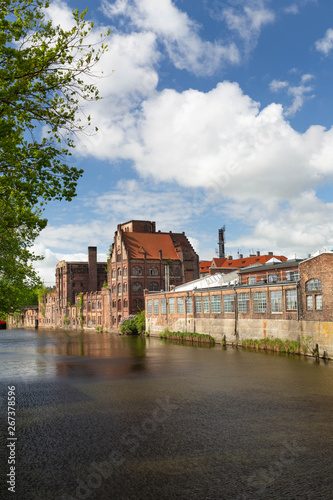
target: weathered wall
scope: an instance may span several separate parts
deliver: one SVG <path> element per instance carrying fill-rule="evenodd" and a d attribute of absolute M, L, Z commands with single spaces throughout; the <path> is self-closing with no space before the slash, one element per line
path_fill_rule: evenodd
<path fill-rule="evenodd" d="M 158 316 L 147 317 L 147 326 L 152 336 L 158 336 L 166 327 L 171 331 L 177 331 L 209 334 L 214 337 L 216 343 L 221 343 L 224 337 L 228 343 L 232 344 L 239 343 L 246 339 L 279 338 L 283 340 L 289 339 L 301 342 L 303 337 L 311 336 L 310 347 L 314 348 L 318 343 L 319 355 L 322 356 L 333 358 L 333 322 L 312 321 L 249 319 L 239 319 L 235 325 L 235 319 L 199 318 L 191 318 L 187 320 L 170 316 L 168 323 L 166 321 L 162 322 Z"/>

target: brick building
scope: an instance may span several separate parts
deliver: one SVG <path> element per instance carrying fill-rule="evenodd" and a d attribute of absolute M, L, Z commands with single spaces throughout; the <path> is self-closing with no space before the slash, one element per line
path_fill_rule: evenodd
<path fill-rule="evenodd" d="M 144 290 L 155 291 L 169 289 L 170 286 L 175 286 L 199 278 L 199 258 L 184 233 L 168 233 L 156 232 L 156 222 L 132 220 L 123 224 L 119 224 L 114 236 L 114 241 L 111 248 L 108 278 L 108 285 L 111 292 L 111 327 L 117 327 L 123 318 L 144 309 Z"/>
<path fill-rule="evenodd" d="M 40 303 L 39 312 L 39 326 L 47 328 L 101 328 L 105 330 L 117 329 L 121 320 L 131 314 L 144 309 L 144 289 L 155 291 L 168 288 L 199 278 L 199 262 L 198 257 L 184 233 L 168 233 L 156 232 L 155 222 L 133 220 L 117 226 L 108 262 L 97 262 L 97 247 L 88 247 L 88 262 L 59 262 L 56 267 L 56 286 L 54 291 L 46 295 Z"/>
<path fill-rule="evenodd" d="M 69 304 L 75 304 L 75 298 L 76 294 L 80 293 L 95 292 L 102 289 L 103 285 L 107 280 L 107 262 L 97 262 L 97 247 L 88 247 L 88 262 L 72 262 L 60 261 L 56 267 L 56 285 L 57 297 L 59 301 L 59 307 L 61 308 L 65 307 Z"/>
<path fill-rule="evenodd" d="M 225 279 L 218 282 L 218 275 L 207 277 L 211 281 L 201 287 L 196 282 L 192 288 L 190 282 L 185 289 L 181 287 L 167 293 L 147 293 L 145 297 L 146 307 L 146 328 L 153 334 L 157 334 L 167 328 L 171 331 L 184 331 L 210 334 L 219 342 L 224 338 L 228 343 L 237 343 L 247 338 L 260 339 L 267 336 L 300 341 L 307 337 L 311 338 L 321 356 L 333 357 L 333 252 L 324 252 L 305 260 L 294 260 L 270 263 L 260 266 L 249 267 L 238 271 L 238 280 L 234 279 L 228 283 Z"/>
<path fill-rule="evenodd" d="M 307 259 L 301 262 L 299 267 L 300 273 L 300 286 L 301 292 L 300 315 L 301 319 L 311 321 L 315 320 L 329 322 L 333 322 L 333 278 L 332 274 L 333 266 L 333 252 L 326 252 Z"/>
<path fill-rule="evenodd" d="M 234 259 L 231 255 L 227 257 L 223 258 L 213 258 L 212 261 L 204 261 L 200 263 L 200 275 L 204 276 L 209 274 L 210 275 L 218 273 L 222 273 L 226 274 L 239 269 L 245 268 L 249 266 L 257 266 L 265 264 L 269 262 L 283 262 L 287 260 L 287 257 L 274 255 L 273 252 L 268 252 L 268 254 L 261 255 L 259 250 L 256 253 L 246 257 L 240 254 L 238 258 Z"/>

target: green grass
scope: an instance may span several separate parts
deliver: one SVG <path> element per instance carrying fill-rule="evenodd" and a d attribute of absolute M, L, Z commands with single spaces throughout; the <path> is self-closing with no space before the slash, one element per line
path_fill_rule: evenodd
<path fill-rule="evenodd" d="M 258 350 L 266 350 L 284 353 L 300 354 L 301 347 L 299 342 L 297 341 L 287 339 L 282 341 L 280 338 L 271 339 L 267 338 L 256 340 L 258 339 L 246 339 L 242 341 L 242 347 L 255 349 Z"/>
<path fill-rule="evenodd" d="M 207 334 L 203 334 L 187 332 L 171 332 L 167 329 L 166 329 L 160 334 L 160 338 L 167 339 L 186 341 L 188 341 L 194 343 L 208 343 L 212 345 L 215 345 L 215 341 L 213 337 Z"/>

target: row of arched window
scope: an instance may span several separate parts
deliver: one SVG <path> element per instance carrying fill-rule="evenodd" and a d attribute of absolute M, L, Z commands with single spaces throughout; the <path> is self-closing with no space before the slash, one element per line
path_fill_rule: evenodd
<path fill-rule="evenodd" d="M 120 267 L 118 267 L 116 271 L 115 267 L 113 270 L 112 268 L 112 278 L 115 279 L 117 274 L 118 277 L 124 276 L 127 276 L 127 267 L 124 267 L 123 269 Z"/>
<path fill-rule="evenodd" d="M 127 294 L 128 288 L 127 283 L 122 284 L 120 282 L 118 285 L 114 284 L 112 286 L 112 293 L 115 294 L 121 295 L 122 292 Z M 143 287 L 142 283 L 138 282 L 134 282 L 132 285 L 132 291 L 135 292 L 141 292 L 143 291 Z M 151 282 L 148 286 L 149 291 L 157 291 L 161 288 L 160 287 L 159 283 L 155 282 Z"/>
<path fill-rule="evenodd" d="M 120 268 L 119 266 L 116 270 L 116 268 L 112 269 L 112 279 L 115 279 L 116 277 L 127 276 L 127 267 Z M 143 274 L 143 268 L 140 266 L 133 266 L 132 269 L 132 275 L 135 276 L 142 276 Z M 151 276 L 158 276 L 159 274 L 159 269 L 156 267 L 150 267 L 148 270 L 148 275 Z M 180 269 L 179 267 L 175 267 L 174 271 L 176 276 L 180 276 Z M 169 269 L 169 274 L 173 276 L 173 270 L 171 266 Z"/>
<path fill-rule="evenodd" d="M 125 299 L 122 301 L 121 299 L 115 300 L 115 298 L 112 302 L 112 308 L 116 308 L 117 306 L 118 310 L 120 310 L 128 308 L 128 301 L 129 300 Z M 132 303 L 133 304 L 133 308 L 138 309 L 138 308 L 141 309 L 143 305 L 143 300 L 139 298 L 138 299 L 134 299 Z"/>

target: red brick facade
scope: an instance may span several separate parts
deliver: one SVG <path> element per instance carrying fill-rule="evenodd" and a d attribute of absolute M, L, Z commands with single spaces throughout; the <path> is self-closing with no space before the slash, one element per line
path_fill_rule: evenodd
<path fill-rule="evenodd" d="M 300 278 L 301 300 L 301 318 L 307 320 L 333 321 L 333 253 L 325 253 L 306 260 L 300 264 Z"/>
<path fill-rule="evenodd" d="M 153 291 L 158 291 L 197 279 L 199 275 L 199 259 L 184 233 L 166 233 L 156 232 L 155 222 L 147 221 L 130 221 L 123 224 L 118 225 L 111 250 L 108 277 L 108 285 L 111 292 L 111 327 L 117 327 L 122 319 L 131 314 L 136 313 L 144 309 L 144 290 Z"/>
<path fill-rule="evenodd" d="M 55 291 L 47 294 L 40 303 L 38 321 L 39 327 L 52 328 L 100 328 L 104 330 L 118 329 L 120 321 L 129 315 L 144 310 L 144 289 L 155 291 L 186 283 L 199 277 L 199 259 L 184 233 L 166 233 L 156 232 L 155 222 L 133 220 L 118 226 L 111 249 L 109 262 L 97 263 L 97 247 L 88 247 L 88 262 L 59 262 L 56 267 L 56 284 Z"/>
<path fill-rule="evenodd" d="M 333 357 L 333 253 L 327 252 L 303 261 L 287 261 L 279 263 L 271 263 L 238 271 L 239 280 L 231 286 L 222 286 L 203 289 L 191 289 L 166 293 L 146 293 L 145 299 L 146 319 L 146 327 L 153 334 L 157 334 L 167 328 L 171 331 L 184 331 L 212 334 L 218 342 L 224 337 L 231 343 L 238 342 L 246 338 L 278 337 L 301 342 L 303 338 L 310 338 L 321 356 Z"/>

